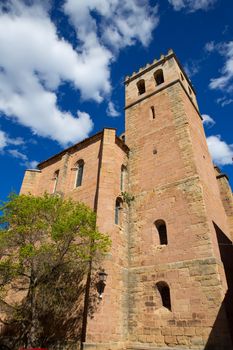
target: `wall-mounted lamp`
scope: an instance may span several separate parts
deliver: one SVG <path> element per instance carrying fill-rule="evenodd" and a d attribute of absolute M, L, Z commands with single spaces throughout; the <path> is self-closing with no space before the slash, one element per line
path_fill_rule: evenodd
<path fill-rule="evenodd" d="M 98 274 L 99 280 L 96 285 L 97 291 L 99 295 L 99 299 L 102 299 L 104 291 L 106 285 L 106 281 L 108 274 L 103 270 L 99 271 Z"/>

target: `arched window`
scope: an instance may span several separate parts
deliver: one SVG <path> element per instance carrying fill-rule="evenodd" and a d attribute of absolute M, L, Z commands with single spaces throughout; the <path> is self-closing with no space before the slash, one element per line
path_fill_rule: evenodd
<path fill-rule="evenodd" d="M 155 220 L 155 225 L 159 236 L 160 244 L 163 245 L 167 245 L 168 243 L 167 234 L 167 230 L 165 221 L 161 220 L 157 220 L 156 222 Z"/>
<path fill-rule="evenodd" d="M 145 93 L 146 89 L 145 91 L 145 81 L 146 80 L 142 79 L 141 80 L 137 82 L 138 94 L 140 95 L 144 93 Z"/>
<path fill-rule="evenodd" d="M 75 187 L 80 187 L 82 184 L 83 175 L 84 167 L 84 162 L 83 160 L 79 160 L 77 163 L 76 168 L 77 166 L 76 176 L 75 183 Z"/>
<path fill-rule="evenodd" d="M 182 73 L 180 73 L 181 78 L 182 82 L 184 79 L 184 77 Z"/>
<path fill-rule="evenodd" d="M 121 192 L 124 192 L 125 190 L 126 172 L 127 170 L 125 166 L 123 164 L 121 167 L 121 173 L 120 184 L 120 188 Z"/>
<path fill-rule="evenodd" d="M 189 93 L 191 95 L 192 95 L 192 91 L 190 87 L 188 87 Z"/>
<path fill-rule="evenodd" d="M 170 289 L 167 283 L 163 281 L 159 281 L 161 282 L 156 283 L 156 286 L 161 298 L 161 300 L 162 306 L 170 310 L 171 310 L 171 302 L 170 293 Z"/>
<path fill-rule="evenodd" d="M 53 181 L 53 189 L 52 193 L 55 193 L 57 188 L 58 179 L 59 175 L 59 170 L 57 170 L 54 172 Z"/>
<path fill-rule="evenodd" d="M 120 225 L 121 223 L 121 217 L 120 212 L 122 209 L 122 202 L 121 198 L 117 198 L 115 204 L 115 223 L 116 225 Z"/>
<path fill-rule="evenodd" d="M 163 83 L 164 82 L 164 78 L 163 71 L 164 70 L 161 69 L 157 70 L 154 74 L 154 76 L 155 82 L 157 86 Z"/>

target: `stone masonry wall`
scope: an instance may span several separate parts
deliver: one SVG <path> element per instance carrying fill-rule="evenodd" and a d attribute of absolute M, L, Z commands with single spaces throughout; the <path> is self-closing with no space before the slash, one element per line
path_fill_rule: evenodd
<path fill-rule="evenodd" d="M 130 279 L 129 292 L 131 296 L 129 307 L 129 339 L 132 349 L 137 346 L 170 346 L 191 348 L 232 349 L 224 301 L 227 288 L 226 279 L 212 220 L 216 220 L 222 229 L 227 230 L 227 222 L 219 194 L 211 160 L 208 152 L 200 117 L 190 97 L 184 89 L 181 82 L 174 81 L 174 72 L 170 74 L 173 64 L 167 61 L 163 66 L 165 82 L 158 87 L 154 87 L 155 94 L 138 96 L 135 89 L 136 79 L 126 82 L 126 142 L 130 149 L 129 166 L 129 190 L 136 197 L 131 207 L 129 237 L 130 264 L 129 273 Z M 171 298 L 171 311 L 161 305 L 161 296 L 156 286 L 156 282 L 166 282 L 170 288 Z M 168 244 L 161 246 L 154 221 L 161 219 L 166 221 Z M 145 79 L 146 85 L 152 88 L 153 71 L 148 71 L 145 76 L 139 77 Z M 155 111 L 155 118 L 151 119 L 149 113 L 152 105 Z M 149 73 L 151 77 L 147 83 Z M 213 189 L 208 187 L 208 180 L 210 185 Z"/>
<path fill-rule="evenodd" d="M 115 346 L 120 346 L 119 344 L 125 340 L 127 333 L 127 282 L 128 276 L 127 269 L 128 265 L 127 254 L 127 237 L 126 233 L 127 225 L 127 208 L 124 203 L 121 213 L 121 219 L 118 226 L 114 223 L 115 209 L 115 200 L 121 195 L 120 182 L 121 168 L 122 164 L 127 165 L 127 155 L 115 144 L 115 130 L 104 130 L 99 179 L 97 218 L 97 224 L 101 231 L 109 234 L 112 240 L 112 248 L 110 253 L 102 264 L 108 274 L 106 286 L 103 297 L 99 304 L 99 311 L 95 314 L 93 319 L 88 321 L 88 330 L 87 343 L 95 343 L 99 349 L 103 349 L 103 343 L 116 343 Z"/>
<path fill-rule="evenodd" d="M 21 189 L 21 193 L 30 193 L 36 195 L 40 195 L 45 192 L 49 193 L 53 193 L 54 183 L 54 175 L 55 171 L 59 170 L 58 182 L 57 181 L 56 193 L 75 200 L 84 202 L 97 212 L 97 225 L 100 231 L 108 233 L 112 241 L 112 245 L 111 250 L 99 267 L 104 268 L 108 275 L 107 284 L 104 293 L 103 300 L 99 301 L 92 319 L 88 319 L 87 339 L 85 349 L 96 347 L 103 350 L 105 342 L 108 349 L 110 343 L 112 348 L 119 348 L 127 336 L 128 311 L 127 303 L 128 297 L 127 293 L 128 273 L 127 269 L 128 265 L 127 231 L 128 221 L 128 209 L 126 204 L 122 202 L 121 216 L 119 225 L 115 225 L 114 219 L 115 213 L 115 204 L 117 197 L 122 197 L 120 188 L 121 170 L 122 165 L 127 166 L 127 147 L 123 145 L 122 141 L 116 137 L 116 131 L 113 129 L 105 129 L 102 133 L 98 134 L 84 143 L 78 144 L 67 151 L 39 165 L 40 171 L 27 171 Z M 75 187 L 76 175 L 77 169 L 76 164 L 81 158 L 84 162 L 84 168 L 82 184 L 80 187 Z M 125 177 L 125 182 L 124 186 L 127 191 L 127 177 Z M 93 270 L 93 279 L 98 271 Z"/>

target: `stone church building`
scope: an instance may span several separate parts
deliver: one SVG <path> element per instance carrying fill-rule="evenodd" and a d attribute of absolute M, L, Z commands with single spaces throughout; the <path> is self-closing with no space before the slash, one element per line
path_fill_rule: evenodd
<path fill-rule="evenodd" d="M 85 203 L 96 211 L 99 230 L 108 233 L 112 240 L 112 248 L 103 264 L 108 277 L 102 299 L 93 319 L 88 319 L 86 341 L 83 349 L 102 350 L 196 349 L 209 350 L 232 350 L 233 320 L 233 251 L 232 247 L 233 229 L 233 199 L 227 176 L 213 165 L 208 149 L 194 89 L 174 53 L 171 49 L 168 53 L 125 79 L 125 133 L 118 138 L 115 129 L 107 128 L 91 137 L 64 150 L 39 164 L 37 170 L 26 170 L 21 192 L 39 195 L 45 193 L 61 193 L 65 196 Z"/>

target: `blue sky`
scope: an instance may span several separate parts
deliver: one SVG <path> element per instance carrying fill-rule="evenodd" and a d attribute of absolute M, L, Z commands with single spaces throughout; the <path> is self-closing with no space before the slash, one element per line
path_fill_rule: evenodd
<path fill-rule="evenodd" d="M 0 1 L 0 162 L 1 166 L 0 179 L 0 199 L 4 199 L 12 191 L 19 191 L 25 169 L 35 167 L 37 163 L 60 151 L 65 147 L 82 140 L 107 126 L 117 128 L 120 135 L 124 128 L 124 78 L 167 52 L 169 48 L 173 49 L 190 78 L 196 90 L 201 113 L 203 117 L 209 148 L 215 163 L 230 176 L 233 185 L 233 131 L 232 115 L 233 111 L 233 29 L 232 22 L 233 0 L 67 0 L 11 0 Z"/>

